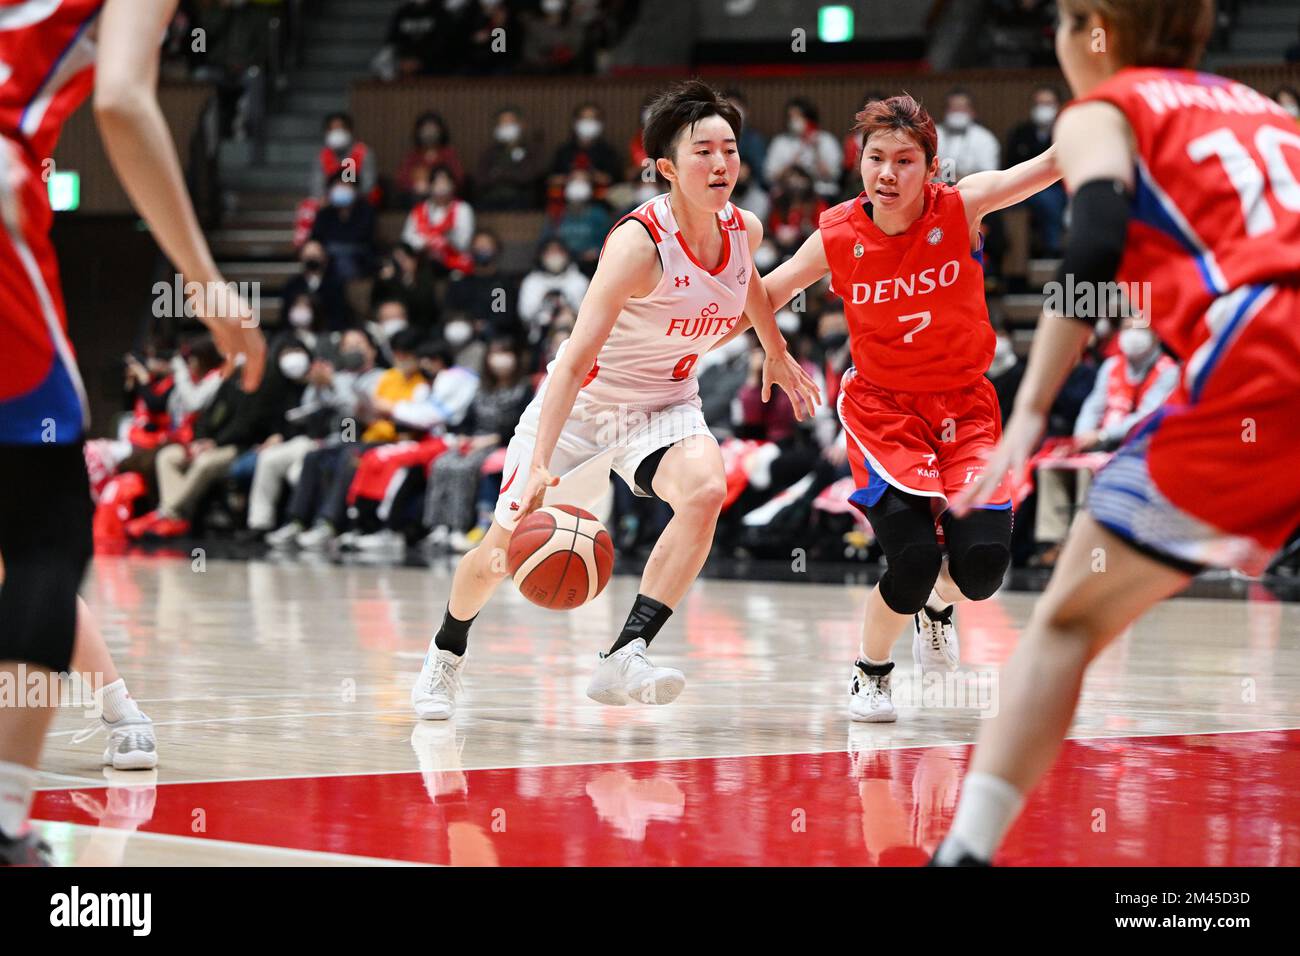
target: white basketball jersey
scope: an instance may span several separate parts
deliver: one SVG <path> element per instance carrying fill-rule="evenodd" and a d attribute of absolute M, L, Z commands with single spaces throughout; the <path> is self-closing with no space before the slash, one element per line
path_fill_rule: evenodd
<path fill-rule="evenodd" d="M 739 209 L 729 202 L 717 215 L 724 240 L 719 264 L 711 269 L 696 259 L 677 227 L 667 193 L 643 203 L 620 220 L 635 219 L 644 224 L 656 243 L 664 275 L 649 295 L 627 300 L 579 395 L 600 404 L 659 407 L 695 400 L 699 392 L 695 371 L 698 359 L 735 326 L 742 316 L 753 271 L 744 219 Z"/>

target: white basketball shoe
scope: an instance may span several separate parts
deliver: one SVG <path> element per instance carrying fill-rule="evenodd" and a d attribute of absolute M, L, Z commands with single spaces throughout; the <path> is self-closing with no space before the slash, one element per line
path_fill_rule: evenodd
<path fill-rule="evenodd" d="M 953 621 L 954 606 L 949 606 L 946 612 L 938 613 L 926 606 L 914 616 L 913 659 L 919 674 L 957 671 L 960 662 L 958 637 Z"/>
<path fill-rule="evenodd" d="M 151 770 L 158 766 L 157 744 L 152 721 L 141 712 L 136 715 L 114 722 L 98 719 L 84 730 L 73 736 L 71 743 L 80 743 L 96 735 L 102 730 L 107 731 L 109 738 L 103 757 L 104 764 L 118 770 Z"/>
<path fill-rule="evenodd" d="M 671 702 L 684 690 L 685 678 L 683 673 L 675 669 L 653 665 L 646 656 L 647 646 L 643 639 L 636 639 L 612 654 L 601 653 L 600 662 L 587 689 L 587 696 L 598 702 L 615 706 L 623 706 L 630 702 L 653 704 L 666 704 Z"/>
<path fill-rule="evenodd" d="M 849 686 L 851 720 L 859 722 L 896 722 L 897 713 L 892 700 L 890 673 L 894 666 L 892 662 L 885 665 L 872 665 L 864 660 L 857 660 Z"/>
<path fill-rule="evenodd" d="M 425 659 L 421 672 L 411 690 L 411 700 L 417 716 L 425 720 L 447 720 L 454 716 L 457 697 L 462 690 L 461 677 L 467 656 L 435 648 L 431 648 Z"/>

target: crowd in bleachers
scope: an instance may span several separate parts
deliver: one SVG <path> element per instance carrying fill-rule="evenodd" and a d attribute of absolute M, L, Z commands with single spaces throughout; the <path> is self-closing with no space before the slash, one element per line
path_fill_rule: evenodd
<path fill-rule="evenodd" d="M 622 151 L 605 138 L 600 110 L 588 104 L 573 112 L 570 137 L 549 151 L 518 109 L 502 107 L 494 143 L 472 163 L 457 153 L 453 132 L 435 111 L 415 122 L 412 145 L 391 182 L 378 175 L 376 158 L 340 113 L 325 120 L 314 201 L 299 230 L 299 273 L 287 281 L 279 325 L 267 324 L 271 358 L 264 383 L 254 395 L 243 394 L 206 339 L 130 359 L 125 376 L 133 413 L 116 442 L 96 443 L 103 539 L 169 538 L 222 530 L 278 547 L 397 549 L 417 542 L 464 551 L 482 536 L 491 518 L 507 441 L 560 343 L 570 333 L 606 233 L 623 212 L 663 189 L 640 161 L 638 140 Z M 825 280 L 807 291 L 803 308 L 777 314 L 792 350 L 823 385 L 826 403 L 812 421 L 799 424 L 783 392 L 766 405 L 759 400 L 761 354 L 750 334 L 704 356 L 698 368 L 705 419 L 723 444 L 729 491 L 718 546 L 773 557 L 803 546 L 825 557 L 870 556 L 870 528 L 846 505 L 849 469 L 834 407 L 840 376 L 850 363 L 843 308 Z M 1015 554 L 1021 563 L 1050 563 L 1091 470 L 1104 461 L 1131 424 L 1168 393 L 1173 367 L 1149 333 L 1103 321 L 1085 359 L 1073 372 L 1051 414 L 1048 438 L 1033 470 L 1021 477 Z M 860 192 L 858 143 L 824 128 L 814 104 L 795 98 L 786 107 L 786 127 L 770 137 L 747 125 L 735 201 L 763 218 L 766 237 L 755 258 L 764 274 L 799 247 L 828 205 Z M 1061 97 L 1045 86 L 1033 92 L 1024 120 L 1001 139 L 978 123 L 977 105 L 965 90 L 952 90 L 941 111 L 940 157 L 949 179 L 1027 159 L 1046 148 Z M 475 219 L 484 209 L 538 211 L 545 216 L 532 266 L 521 274 L 502 270 L 502 239 Z M 609 525 L 622 551 L 644 550 L 666 521 L 666 507 L 616 484 Z M 1058 255 L 1064 230 L 1065 194 L 1056 188 L 1028 203 L 1035 255 Z M 989 373 L 1006 417 L 1025 363 L 994 312 L 997 348 Z M 399 242 L 383 248 L 375 242 L 376 205 L 407 211 Z M 985 258 L 991 283 L 997 282 L 997 220 L 989 224 Z M 730 93 L 743 115 L 744 97 Z"/>

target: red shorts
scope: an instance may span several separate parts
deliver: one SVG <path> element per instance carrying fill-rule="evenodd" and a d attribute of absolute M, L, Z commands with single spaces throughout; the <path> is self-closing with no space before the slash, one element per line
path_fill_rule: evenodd
<path fill-rule="evenodd" d="M 1300 444 L 1294 436 L 1300 409 L 1300 290 L 1293 286 L 1256 286 L 1240 289 L 1216 301 L 1208 318 L 1215 334 L 1187 360 L 1179 389 L 1155 415 L 1140 426 L 1092 484 L 1087 508 L 1095 519 L 1138 547 L 1193 565 L 1240 568 L 1257 574 L 1300 525 Z"/>
<path fill-rule="evenodd" d="M 849 500 L 863 510 L 876 504 L 889 486 L 908 494 L 932 498 L 936 517 L 948 508 L 949 499 L 984 471 L 985 457 L 999 441 L 1001 433 L 1000 411 L 994 385 L 982 376 L 967 386 L 947 391 L 915 392 L 888 390 L 870 384 L 851 367 L 843 377 L 837 409 L 847 437 L 850 464 L 857 488 Z M 1010 481 L 1005 476 L 985 508 L 1006 509 L 1011 508 Z"/>

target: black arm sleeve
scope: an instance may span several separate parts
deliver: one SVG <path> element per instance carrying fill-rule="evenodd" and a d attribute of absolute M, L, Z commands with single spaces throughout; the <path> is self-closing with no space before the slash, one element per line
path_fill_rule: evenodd
<path fill-rule="evenodd" d="M 1076 191 L 1071 204 L 1071 219 L 1068 239 L 1063 260 L 1056 279 L 1061 288 L 1080 288 L 1086 283 L 1099 284 L 1113 281 L 1123 255 L 1132 207 L 1131 197 L 1126 186 L 1119 181 L 1098 179 L 1087 182 Z M 1090 315 L 1077 315 L 1070 296 L 1065 296 L 1062 315 L 1094 326 L 1098 317 L 1094 309 Z"/>

